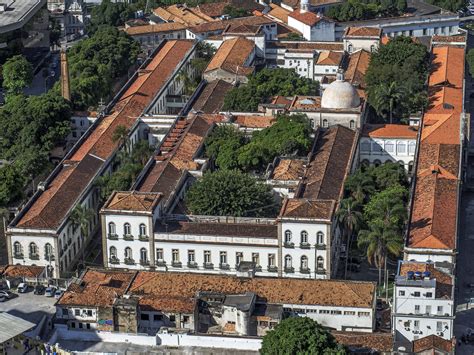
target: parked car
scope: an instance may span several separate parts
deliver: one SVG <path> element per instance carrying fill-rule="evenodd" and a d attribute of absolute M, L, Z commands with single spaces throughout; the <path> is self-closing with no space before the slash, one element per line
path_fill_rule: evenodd
<path fill-rule="evenodd" d="M 47 287 L 45 290 L 45 296 L 48 297 L 54 297 L 56 291 L 55 287 Z"/>
<path fill-rule="evenodd" d="M 8 299 L 12 297 L 12 296 L 11 292 L 3 290 L 1 291 L 0 292 L 0 296 L 1 298 L 5 298 Z"/>
<path fill-rule="evenodd" d="M 26 283 L 21 283 L 19 284 L 17 289 L 19 293 L 24 293 L 28 292 L 29 287 L 28 286 Z"/>
<path fill-rule="evenodd" d="M 0 297 L 0 303 L 3 302 L 4 302 L 8 299 L 5 297 Z"/>
<path fill-rule="evenodd" d="M 54 293 L 54 297 L 57 299 L 59 299 L 63 293 L 63 291 L 59 289 Z"/>
<path fill-rule="evenodd" d="M 37 295 L 43 295 L 45 292 L 45 286 L 41 285 L 36 285 L 34 290 L 34 294 Z"/>

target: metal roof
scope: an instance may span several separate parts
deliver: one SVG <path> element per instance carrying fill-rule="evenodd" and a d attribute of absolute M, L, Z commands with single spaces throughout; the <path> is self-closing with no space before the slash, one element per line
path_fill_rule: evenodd
<path fill-rule="evenodd" d="M 13 338 L 18 335 L 31 329 L 36 326 L 35 324 L 18 317 L 12 315 L 1 311 L 0 316 L 0 344 L 1 344 Z"/>

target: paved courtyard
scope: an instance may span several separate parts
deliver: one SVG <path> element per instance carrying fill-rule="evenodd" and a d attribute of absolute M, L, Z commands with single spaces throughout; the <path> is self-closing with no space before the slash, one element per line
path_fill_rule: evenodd
<path fill-rule="evenodd" d="M 44 315 L 52 315 L 56 312 L 54 304 L 58 301 L 54 298 L 49 298 L 42 295 L 34 295 L 32 289 L 30 292 L 23 294 L 15 294 L 14 297 L 4 302 L 0 302 L 0 312 L 6 312 L 36 324 L 41 320 Z"/>

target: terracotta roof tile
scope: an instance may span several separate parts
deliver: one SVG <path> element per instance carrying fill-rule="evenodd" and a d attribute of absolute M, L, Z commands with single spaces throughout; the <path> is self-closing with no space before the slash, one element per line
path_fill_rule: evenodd
<path fill-rule="evenodd" d="M 255 278 L 245 279 L 232 276 L 201 274 L 162 272 L 139 272 L 130 288 L 130 293 L 140 295 L 151 295 L 155 297 L 174 298 L 181 297 L 190 298 L 195 297 L 196 293 L 202 291 L 216 292 L 227 294 L 242 294 L 246 292 L 254 292 L 260 297 L 265 298 L 268 303 L 305 304 L 331 305 L 343 307 L 362 307 L 371 309 L 374 301 L 375 293 L 375 283 L 366 282 L 327 280 L 321 280 L 278 278 Z"/>
<path fill-rule="evenodd" d="M 207 3 L 200 4 L 195 8 L 208 16 L 213 17 L 219 17 L 226 14 L 224 10 L 226 6 L 231 6 L 235 8 L 242 9 L 251 12 L 255 10 L 263 11 L 265 8 L 264 6 L 252 0 L 226 0 L 221 2 Z"/>
<path fill-rule="evenodd" d="M 399 276 L 407 276 L 408 271 L 417 272 L 430 272 L 430 279 L 436 279 L 436 298 L 451 299 L 453 298 L 453 283 L 454 281 L 452 276 L 436 268 L 434 264 L 425 263 L 417 262 L 411 262 L 403 261 L 400 267 Z"/>
<path fill-rule="evenodd" d="M 372 37 L 381 38 L 382 33 L 382 29 L 374 27 L 347 27 L 344 33 L 344 37 L 348 38 L 355 37 Z"/>
<path fill-rule="evenodd" d="M 187 25 L 181 23 L 175 22 L 170 22 L 166 23 L 162 23 L 154 25 L 148 25 L 132 27 L 125 29 L 125 31 L 128 35 L 133 36 L 139 35 L 150 34 L 179 31 L 187 28 Z"/>
<path fill-rule="evenodd" d="M 174 297 L 163 296 L 165 297 L 155 296 L 152 294 L 148 294 L 146 295 L 139 295 L 139 306 L 142 311 L 154 311 L 180 313 L 193 313 L 195 308 L 195 300 L 191 297 L 182 297 L 178 296 Z"/>
<path fill-rule="evenodd" d="M 443 45 L 457 43 L 461 43 L 466 44 L 467 37 L 467 33 L 464 35 L 449 35 L 451 36 L 436 35 L 432 36 L 432 42 L 435 43 L 443 43 Z"/>
<path fill-rule="evenodd" d="M 247 128 L 267 128 L 273 125 L 276 121 L 275 117 L 271 116 L 248 115 L 234 115 L 233 118 L 235 123 L 242 127 Z"/>
<path fill-rule="evenodd" d="M 88 269 L 82 279 L 80 284 L 76 283 L 71 283 L 66 292 L 62 295 L 57 304 L 61 306 L 96 306 L 103 307 L 112 306 L 115 298 L 123 295 L 126 291 L 136 272 L 112 271 Z"/>
<path fill-rule="evenodd" d="M 315 50 L 320 51 L 324 50 L 339 51 L 344 51 L 344 47 L 342 42 L 318 42 L 296 41 L 280 41 L 278 42 L 272 42 L 268 43 L 267 48 L 283 48 L 297 50 L 302 50 L 311 51 Z"/>
<path fill-rule="evenodd" d="M 307 11 L 305 12 L 301 12 L 301 10 L 297 10 L 288 14 L 288 17 L 290 17 L 304 24 L 312 27 L 322 20 L 323 20 L 323 18 L 312 12 Z"/>
<path fill-rule="evenodd" d="M 120 191 L 115 191 L 111 196 L 103 207 L 103 209 L 112 210 L 140 211 L 147 212 L 152 212 L 162 197 L 160 193 L 147 192 L 127 191 L 124 192 Z"/>
<path fill-rule="evenodd" d="M 243 37 L 238 37 L 224 41 L 211 60 L 204 72 L 205 73 L 218 69 L 222 69 L 232 73 L 237 73 L 246 66 L 247 59 L 251 56 L 255 48 L 255 43 Z"/>
<path fill-rule="evenodd" d="M 309 0 L 309 4 L 314 7 L 327 4 L 335 4 L 340 3 L 344 0 Z M 284 0 L 283 3 L 288 6 L 292 7 L 294 9 L 300 8 L 300 0 Z"/>
<path fill-rule="evenodd" d="M 277 226 L 272 224 L 238 223 L 226 223 L 204 222 L 200 221 L 198 222 L 187 222 L 167 223 L 167 225 L 161 225 L 157 224 L 155 228 L 155 232 L 160 233 L 175 234 L 198 235 L 232 236 L 240 237 L 263 238 L 278 238 L 278 233 Z"/>
<path fill-rule="evenodd" d="M 328 65 L 339 66 L 344 55 L 342 52 L 330 51 L 321 51 L 319 55 L 316 65 Z"/>
<path fill-rule="evenodd" d="M 45 272 L 45 267 L 41 266 L 14 265 L 6 265 L 3 270 L 4 271 L 0 270 L 0 275 L 9 278 L 19 278 L 17 277 L 34 278 L 39 277 Z"/>
<path fill-rule="evenodd" d="M 304 175 L 305 169 L 305 161 L 300 159 L 280 159 L 274 169 L 271 177 L 270 178 L 274 180 L 280 180 L 284 181 L 293 180 L 298 180 Z"/>
<path fill-rule="evenodd" d="M 441 46 L 439 47 L 434 47 L 432 51 L 433 58 L 432 61 L 432 68 L 429 79 L 429 86 L 445 85 L 462 89 L 464 76 L 464 55 L 466 49 L 452 46 Z"/>
<path fill-rule="evenodd" d="M 208 16 L 195 8 L 190 8 L 185 5 L 172 5 L 165 8 L 160 7 L 154 10 L 154 14 L 162 19 L 167 22 L 177 22 L 191 26 L 197 25 L 209 22 L 215 21 L 213 18 Z"/>
<path fill-rule="evenodd" d="M 208 113 L 218 113 L 222 109 L 224 102 L 224 98 L 228 91 L 233 88 L 233 85 L 223 80 L 216 80 L 211 82 L 206 84 L 206 85 L 196 100 L 193 106 L 193 109 L 199 112 Z"/>
<path fill-rule="evenodd" d="M 413 352 L 419 354 L 417 353 L 421 353 L 425 354 L 427 350 L 430 353 L 432 353 L 431 351 L 441 350 L 450 354 L 454 353 L 456 341 L 454 337 L 452 340 L 447 340 L 435 335 L 430 335 L 413 341 Z M 432 352 L 437 353 L 439 352 Z"/>
<path fill-rule="evenodd" d="M 367 51 L 362 49 L 351 54 L 349 60 L 347 68 L 344 74 L 346 80 L 352 84 L 358 86 L 363 89 L 365 88 L 365 75 L 369 65 L 371 54 Z"/>
<path fill-rule="evenodd" d="M 288 109 L 291 111 L 319 111 L 321 107 L 321 97 L 319 96 L 303 96 L 299 95 L 294 97 Z"/>
<path fill-rule="evenodd" d="M 281 21 L 284 23 L 288 23 L 288 16 L 291 11 L 288 10 L 276 4 L 272 3 L 268 4 L 271 8 L 271 10 L 266 14 Z"/>
<path fill-rule="evenodd" d="M 270 19 L 266 18 L 262 16 L 251 16 L 247 17 L 239 18 L 221 21 L 217 21 L 205 23 L 195 26 L 189 28 L 190 31 L 194 33 L 202 33 L 222 31 L 230 24 L 256 25 L 267 24 L 273 23 L 274 21 Z"/>
<path fill-rule="evenodd" d="M 377 138 L 395 138 L 416 139 L 418 132 L 417 128 L 412 126 L 397 124 L 365 124 L 361 134 L 366 137 Z"/>
<path fill-rule="evenodd" d="M 393 349 L 393 340 L 394 342 L 393 334 L 389 333 L 371 333 L 353 332 L 331 331 L 332 335 L 335 337 L 337 342 L 346 346 L 352 349 L 370 349 L 375 351 L 378 353 L 390 353 Z"/>
<path fill-rule="evenodd" d="M 305 198 L 292 198 L 284 200 L 280 213 L 280 218 L 306 218 L 311 219 L 324 220 L 329 221 L 332 217 L 336 205 L 336 201 L 332 200 L 312 200 Z"/>

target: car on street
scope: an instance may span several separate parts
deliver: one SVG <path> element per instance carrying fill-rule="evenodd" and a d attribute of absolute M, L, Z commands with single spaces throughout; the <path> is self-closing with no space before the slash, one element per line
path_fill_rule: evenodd
<path fill-rule="evenodd" d="M 4 302 L 8 299 L 5 297 L 0 297 L 0 303 L 3 302 Z"/>
<path fill-rule="evenodd" d="M 0 292 L 0 298 L 4 298 L 8 299 L 12 297 L 12 296 L 11 292 L 3 290 L 1 291 Z"/>
<path fill-rule="evenodd" d="M 20 283 L 17 288 L 17 289 L 19 293 L 24 293 L 28 292 L 29 287 L 28 286 L 26 283 Z"/>
<path fill-rule="evenodd" d="M 54 293 L 54 297 L 57 299 L 59 299 L 63 293 L 63 291 L 59 289 Z"/>
<path fill-rule="evenodd" d="M 56 291 L 55 287 L 47 287 L 45 290 L 45 296 L 48 297 L 54 297 Z"/>
<path fill-rule="evenodd" d="M 36 285 L 34 290 L 34 294 L 37 295 L 43 295 L 45 292 L 45 286 L 41 285 Z"/>

